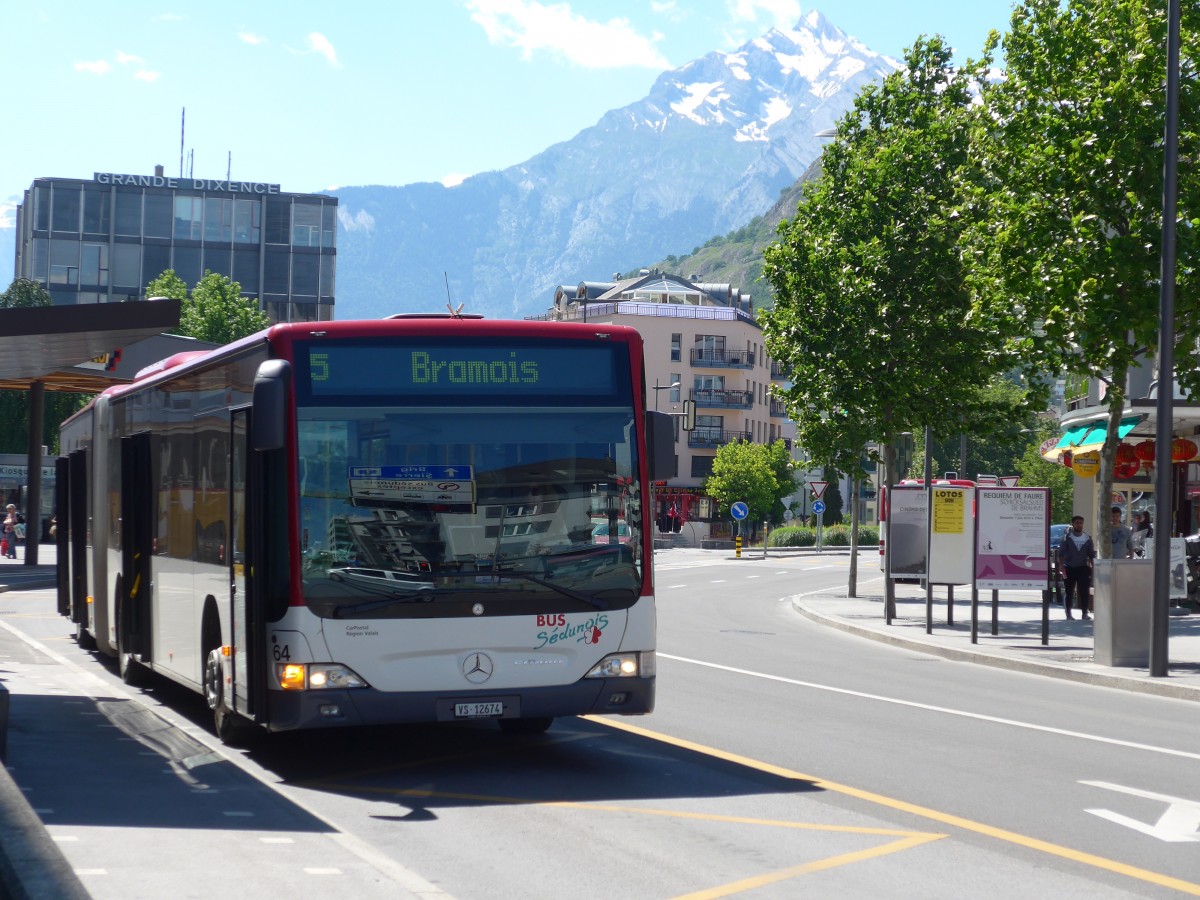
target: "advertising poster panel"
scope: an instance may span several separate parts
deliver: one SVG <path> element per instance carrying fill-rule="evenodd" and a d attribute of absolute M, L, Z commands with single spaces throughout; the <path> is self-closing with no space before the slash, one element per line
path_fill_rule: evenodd
<path fill-rule="evenodd" d="M 890 576 L 894 578 L 911 579 L 925 579 L 928 569 L 928 511 L 927 496 L 924 488 L 894 487 L 889 498 L 889 518 L 887 542 L 887 556 Z"/>
<path fill-rule="evenodd" d="M 980 589 L 1045 589 L 1047 585 L 1049 542 L 1050 497 L 1048 488 L 1033 487 L 1029 488 L 979 488 L 977 492 L 976 587 Z"/>
<path fill-rule="evenodd" d="M 974 521 L 974 501 L 975 487 L 933 484 L 932 489 L 933 514 L 929 556 L 929 581 L 934 584 L 970 584 L 974 577 L 972 548 L 975 534 Z"/>

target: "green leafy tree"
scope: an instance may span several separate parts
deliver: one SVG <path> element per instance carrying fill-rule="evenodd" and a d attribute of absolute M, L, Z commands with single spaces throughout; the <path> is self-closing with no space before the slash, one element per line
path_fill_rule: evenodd
<path fill-rule="evenodd" d="M 1044 460 L 1039 451 L 1041 442 L 1048 438 L 1058 436 L 1057 426 L 1044 424 L 1038 433 L 1035 441 L 1026 446 L 1023 452 L 1013 460 L 1013 468 L 1020 477 L 1019 485 L 1026 487 L 1034 486 L 1050 488 L 1051 500 L 1051 518 L 1053 523 L 1068 523 L 1073 513 L 1073 495 L 1075 479 L 1072 470 L 1062 465 Z"/>
<path fill-rule="evenodd" d="M 780 225 L 780 240 L 765 250 L 764 274 L 774 289 L 775 307 L 762 315 L 766 343 L 771 356 L 782 364 L 792 386 L 779 391 L 798 427 L 798 440 L 816 459 L 859 477 L 859 459 L 866 448 L 882 444 L 888 484 L 894 479 L 894 440 L 899 432 L 929 426 L 939 433 L 956 433 L 963 428 L 983 432 L 1000 418 L 979 389 L 1004 365 L 997 335 L 1010 333 L 981 316 L 974 305 L 958 240 L 975 211 L 960 206 L 960 170 L 971 164 L 972 104 L 984 71 L 978 63 L 952 69 L 950 49 L 937 37 L 918 40 L 905 56 L 904 67 L 879 85 L 865 88 L 838 126 L 836 140 L 823 152 L 821 177 L 806 188 L 794 218 Z"/>
<path fill-rule="evenodd" d="M 728 515 L 733 502 L 744 501 L 750 508 L 749 523 L 756 524 L 765 521 L 781 521 L 783 511 L 782 499 L 795 491 L 789 454 L 781 440 L 767 445 L 738 440 L 719 448 L 713 464 L 712 472 L 704 481 L 702 490 L 716 501 L 720 514 Z"/>
<path fill-rule="evenodd" d="M 767 249 L 765 272 L 775 288 L 776 307 L 763 315 L 766 342 L 772 357 L 783 364 L 793 386 L 780 392 L 799 424 L 801 444 L 821 457 L 835 448 L 813 446 L 845 431 L 838 423 L 852 422 L 862 444 L 839 449 L 855 457 L 869 441 L 890 446 L 897 432 L 930 425 L 937 432 L 949 434 L 999 420 L 982 388 L 1002 364 L 993 322 L 982 320 L 973 307 L 958 239 L 970 214 L 958 207 L 957 172 L 968 164 L 972 96 L 982 74 L 971 64 L 958 72 L 950 68 L 950 51 L 939 38 L 918 41 L 906 55 L 906 66 L 878 87 L 867 87 L 838 127 L 838 139 L 824 151 L 822 177 L 805 193 L 794 219 L 782 225 L 780 241 Z"/>
<path fill-rule="evenodd" d="M 1010 33 L 1004 38 L 1005 78 L 985 87 L 978 136 L 979 180 L 972 185 L 974 201 L 985 214 L 972 220 L 965 247 L 980 277 L 979 293 L 993 309 L 1015 310 L 1019 315 L 1008 348 L 1031 371 L 1096 378 L 1105 383 L 1109 429 L 1097 485 L 1098 497 L 1109 497 L 1128 370 L 1156 349 L 1159 327 L 1167 5 L 1132 0 L 1025 0 L 1013 13 Z M 1200 202 L 1200 166 L 1180 165 L 1179 206 L 1184 222 L 1178 233 L 1177 343 L 1187 354 L 1178 367 L 1178 380 L 1195 394 L 1200 391 L 1200 362 L 1195 353 L 1200 332 L 1200 294 L 1196 291 Z M 1184 3 L 1182 36 L 1184 68 L 1180 99 L 1180 158 L 1200 159 L 1200 88 L 1194 64 L 1200 57 L 1200 4 Z M 1102 556 L 1110 554 L 1109 516 L 1099 515 L 1097 544 Z M 986 54 L 993 52 L 999 38 L 992 37 Z"/>
<path fill-rule="evenodd" d="M 167 269 L 147 285 L 145 294 L 146 298 L 157 297 L 162 297 L 184 301 L 188 300 L 188 286 L 172 269 Z"/>
<path fill-rule="evenodd" d="M 184 301 L 181 311 L 179 328 L 176 333 L 215 343 L 224 344 L 255 333 L 269 326 L 270 320 L 266 313 L 260 310 L 256 301 L 242 296 L 240 284 L 222 275 L 206 271 L 204 276 Z M 178 285 L 183 283 L 169 271 L 151 283 L 150 287 L 158 286 L 168 290 L 178 290 Z"/>
<path fill-rule="evenodd" d="M 1015 474 L 1014 459 L 1024 452 L 1038 426 L 1038 417 L 1027 403 L 1028 390 L 1008 376 L 995 376 L 982 390 L 987 397 L 986 404 L 1000 415 L 986 439 L 963 433 L 932 439 L 931 444 L 931 469 L 936 478 L 948 471 L 959 472 L 959 477 L 973 479 L 982 473 L 1000 476 Z M 914 435 L 914 450 L 908 473 L 911 478 L 924 478 L 924 436 L 922 432 Z M 962 461 L 962 449 L 964 437 L 966 444 L 966 465 Z"/>
<path fill-rule="evenodd" d="M 52 298 L 46 289 L 38 282 L 22 278 L 17 278 L 10 284 L 9 288 L 0 295 L 0 308 L 24 308 L 52 306 Z"/>

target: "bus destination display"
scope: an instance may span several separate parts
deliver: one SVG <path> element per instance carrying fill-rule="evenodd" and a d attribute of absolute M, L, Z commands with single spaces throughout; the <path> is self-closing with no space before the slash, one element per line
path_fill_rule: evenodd
<path fill-rule="evenodd" d="M 612 394 L 615 390 L 613 347 L 547 346 L 495 346 L 459 344 L 444 346 L 323 344 L 310 347 L 308 354 L 310 392 L 314 396 L 358 395 L 539 395 Z"/>

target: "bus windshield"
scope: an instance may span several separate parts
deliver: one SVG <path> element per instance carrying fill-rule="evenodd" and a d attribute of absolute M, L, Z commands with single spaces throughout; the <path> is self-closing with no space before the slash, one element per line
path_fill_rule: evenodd
<path fill-rule="evenodd" d="M 445 405 L 383 406 L 300 405 L 297 412 L 303 598 L 316 614 L 327 617 L 425 617 L 539 612 L 623 608 L 636 602 L 642 581 L 641 515 L 632 406 Z"/>

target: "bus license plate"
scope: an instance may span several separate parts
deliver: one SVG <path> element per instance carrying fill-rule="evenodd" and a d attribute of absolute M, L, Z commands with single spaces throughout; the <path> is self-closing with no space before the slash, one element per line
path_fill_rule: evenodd
<path fill-rule="evenodd" d="M 503 713 L 503 703 L 498 701 L 490 702 L 457 703 L 454 707 L 454 714 L 456 718 L 475 718 L 500 717 Z"/>

